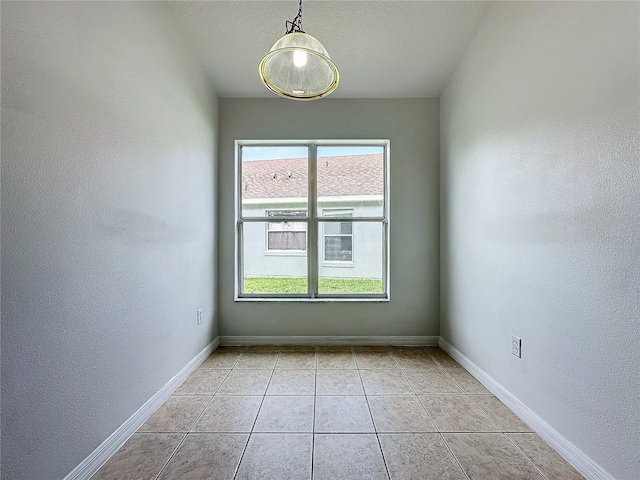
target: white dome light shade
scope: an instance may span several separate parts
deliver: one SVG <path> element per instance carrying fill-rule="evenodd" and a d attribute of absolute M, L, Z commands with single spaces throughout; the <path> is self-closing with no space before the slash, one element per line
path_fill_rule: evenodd
<path fill-rule="evenodd" d="M 258 72 L 261 80 L 271 91 L 283 97 L 298 100 L 309 100 L 318 99 L 328 95 L 337 88 L 339 81 L 339 72 L 321 43 L 313 37 L 301 31 L 286 34 L 275 43 L 268 54 L 261 61 L 258 67 Z"/>

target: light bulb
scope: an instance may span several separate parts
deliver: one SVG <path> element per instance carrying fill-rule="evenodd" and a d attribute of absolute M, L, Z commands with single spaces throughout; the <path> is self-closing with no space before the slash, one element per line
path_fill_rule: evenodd
<path fill-rule="evenodd" d="M 293 53 L 293 62 L 296 67 L 300 68 L 306 65 L 308 60 L 307 53 L 303 50 L 296 49 Z"/>

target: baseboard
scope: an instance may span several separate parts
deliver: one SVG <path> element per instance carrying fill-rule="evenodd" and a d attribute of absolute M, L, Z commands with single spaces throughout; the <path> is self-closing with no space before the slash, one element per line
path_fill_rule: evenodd
<path fill-rule="evenodd" d="M 220 345 L 401 345 L 405 346 L 422 345 L 438 345 L 440 337 L 436 336 L 220 336 Z"/>
<path fill-rule="evenodd" d="M 208 345 L 162 388 L 155 394 L 114 432 L 74 469 L 63 480 L 89 480 L 101 467 L 139 428 L 201 364 L 220 344 L 220 339 L 217 337 Z"/>
<path fill-rule="evenodd" d="M 614 477 L 572 443 L 564 437 L 497 382 L 479 367 L 441 337 L 439 345 L 444 350 L 508 407 L 535 432 L 542 438 L 568 462 L 586 478 L 590 480 L 615 480 Z"/>

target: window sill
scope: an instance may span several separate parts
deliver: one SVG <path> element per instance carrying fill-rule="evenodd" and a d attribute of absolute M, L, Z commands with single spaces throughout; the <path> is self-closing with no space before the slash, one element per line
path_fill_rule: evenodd
<path fill-rule="evenodd" d="M 247 302 L 250 303 L 262 303 L 266 302 L 275 303 L 288 303 L 292 302 L 313 303 L 355 303 L 387 303 L 391 300 L 387 297 L 368 297 L 356 298 L 352 297 L 336 298 L 337 297 L 329 298 L 286 298 L 246 297 L 236 297 L 233 301 L 241 303 Z"/>
<path fill-rule="evenodd" d="M 265 250 L 264 253 L 265 256 L 273 256 L 294 257 L 307 257 L 307 251 L 277 250 Z"/>
<path fill-rule="evenodd" d="M 335 262 L 328 261 L 330 262 L 323 261 L 321 265 L 323 266 L 321 267 L 334 268 L 332 267 L 339 268 L 355 268 L 355 266 L 354 262 L 344 261 L 346 262 L 341 262 L 333 261 Z"/>

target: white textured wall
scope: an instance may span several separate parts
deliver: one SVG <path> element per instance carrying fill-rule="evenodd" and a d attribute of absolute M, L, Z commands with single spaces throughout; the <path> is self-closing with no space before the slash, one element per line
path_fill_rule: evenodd
<path fill-rule="evenodd" d="M 512 2 L 494 6 L 441 99 L 442 299 L 442 336 L 618 480 L 640 479 L 640 204 L 640 4 L 636 2 Z M 522 337 L 522 360 L 510 355 L 510 334 Z"/>
<path fill-rule="evenodd" d="M 439 249 L 438 224 L 439 99 L 344 99 L 330 98 L 312 102 L 295 102 L 283 99 L 226 99 L 219 100 L 219 156 L 220 160 L 219 177 L 219 256 L 220 260 L 219 279 L 220 335 L 371 336 L 395 335 L 402 336 L 438 335 Z M 262 303 L 234 302 L 234 141 L 243 139 L 390 139 L 390 280 L 391 300 L 387 303 L 330 303 L 278 302 Z"/>
<path fill-rule="evenodd" d="M 181 37 L 161 5 L 148 3 L 36 2 L 2 2 L 2 479 L 62 479 L 215 337 L 215 210 L 216 106 Z M 206 321 L 195 327 L 196 308 L 203 307 Z"/>

